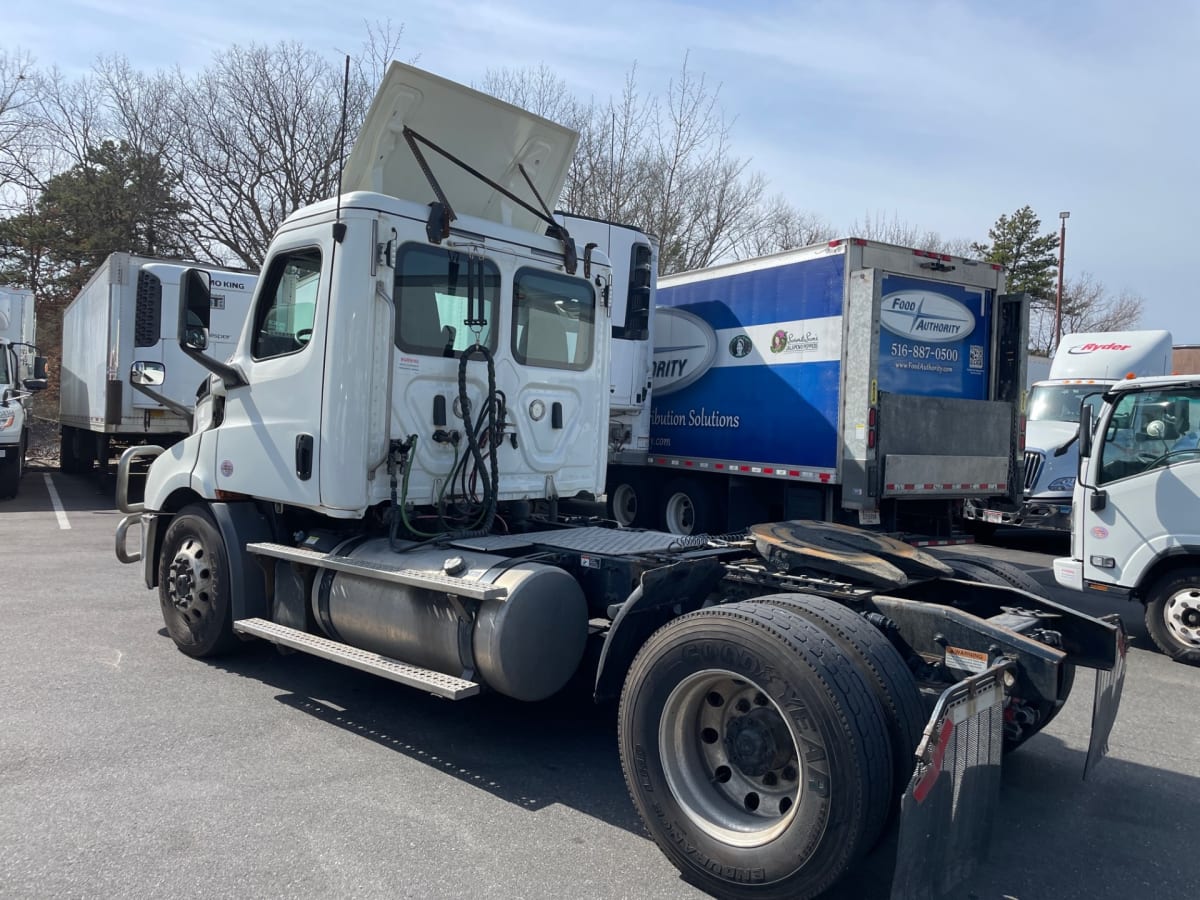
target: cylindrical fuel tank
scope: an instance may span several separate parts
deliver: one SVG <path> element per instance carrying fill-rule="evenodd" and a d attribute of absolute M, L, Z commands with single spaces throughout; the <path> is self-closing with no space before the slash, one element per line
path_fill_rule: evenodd
<path fill-rule="evenodd" d="M 469 551 L 434 549 L 394 552 L 386 539 L 376 539 L 336 553 L 359 561 L 439 575 L 452 574 L 463 579 L 507 588 L 506 598 L 481 602 L 469 638 L 477 670 L 475 679 L 498 692 L 520 700 L 533 701 L 548 697 L 564 686 L 581 662 L 587 634 L 587 604 L 579 584 L 566 572 L 553 566 Z M 444 591 L 410 587 L 343 572 L 324 570 L 314 579 L 311 601 L 315 619 L 330 638 L 413 665 L 456 676 L 464 674 L 460 650 L 459 617 Z M 462 561 L 448 567 L 447 560 Z"/>

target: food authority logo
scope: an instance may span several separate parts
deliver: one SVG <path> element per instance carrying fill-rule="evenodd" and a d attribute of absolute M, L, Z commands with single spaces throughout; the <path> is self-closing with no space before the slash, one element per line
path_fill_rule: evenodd
<path fill-rule="evenodd" d="M 773 334 L 770 346 L 771 352 L 775 354 L 809 352 L 816 351 L 819 347 L 819 338 L 816 333 L 809 331 L 795 333 L 780 329 Z"/>
<path fill-rule="evenodd" d="M 929 342 L 948 342 L 957 341 L 973 333 L 976 325 L 975 317 L 965 305 L 945 295 L 917 290 L 906 290 L 887 295 L 881 300 L 881 324 L 889 331 L 899 336 Z"/>

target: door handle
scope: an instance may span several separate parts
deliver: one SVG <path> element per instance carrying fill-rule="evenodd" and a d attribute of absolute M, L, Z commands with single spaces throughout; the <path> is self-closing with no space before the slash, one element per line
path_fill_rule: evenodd
<path fill-rule="evenodd" d="M 313 455 L 313 436 L 309 434 L 301 434 L 296 436 L 295 449 L 296 473 L 300 480 L 305 481 L 311 479 Z"/>

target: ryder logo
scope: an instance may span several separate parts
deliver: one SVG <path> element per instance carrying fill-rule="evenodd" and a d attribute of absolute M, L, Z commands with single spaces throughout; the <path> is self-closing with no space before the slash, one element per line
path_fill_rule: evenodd
<path fill-rule="evenodd" d="M 1116 343 L 1094 343 L 1090 342 L 1071 347 L 1067 350 L 1070 355 L 1083 355 L 1098 351 L 1126 351 L 1132 349 L 1132 345 Z"/>
<path fill-rule="evenodd" d="M 675 308 L 663 308 L 655 311 L 655 344 L 652 371 L 652 390 L 655 397 L 676 392 L 696 382 L 714 363 L 718 349 L 716 333 L 706 322 L 694 314 Z"/>
<path fill-rule="evenodd" d="M 926 342 L 952 342 L 966 338 L 976 329 L 975 317 L 968 308 L 961 303 L 945 295 L 917 290 L 906 290 L 886 295 L 881 302 L 881 326 L 899 336 Z"/>

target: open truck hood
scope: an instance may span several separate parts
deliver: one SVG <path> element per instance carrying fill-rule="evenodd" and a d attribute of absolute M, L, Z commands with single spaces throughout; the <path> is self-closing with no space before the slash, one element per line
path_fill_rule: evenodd
<path fill-rule="evenodd" d="M 417 202 L 431 202 L 437 199 L 402 133 L 405 125 L 535 207 L 539 207 L 517 165 L 523 164 L 537 191 L 552 210 L 559 198 L 578 140 L 577 132 L 482 93 L 403 64 L 392 62 L 374 99 L 343 172 L 342 191 L 371 191 Z M 544 232 L 546 223 L 422 143 L 418 145 L 456 214 L 478 217 L 530 231 Z"/>

